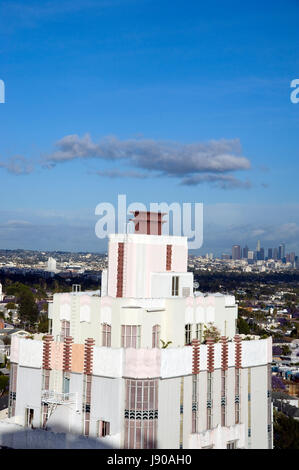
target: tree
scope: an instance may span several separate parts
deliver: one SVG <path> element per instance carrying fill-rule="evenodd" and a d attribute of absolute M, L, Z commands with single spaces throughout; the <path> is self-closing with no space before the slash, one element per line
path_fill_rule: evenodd
<path fill-rule="evenodd" d="M 5 346 L 6 345 L 10 345 L 11 343 L 11 337 L 9 336 L 4 336 L 2 339 L 2 340 Z"/>
<path fill-rule="evenodd" d="M 279 377 L 275 375 L 272 375 L 272 389 L 276 391 L 281 391 L 286 389 L 286 387 L 282 379 Z"/>
<path fill-rule="evenodd" d="M 286 356 L 290 354 L 291 352 L 290 348 L 288 348 L 290 347 L 286 345 L 282 345 L 282 352 L 284 356 Z"/>
<path fill-rule="evenodd" d="M 282 348 L 281 348 L 278 346 L 274 346 L 273 345 L 272 350 L 273 355 L 278 356 L 282 355 Z"/>
<path fill-rule="evenodd" d="M 43 333 L 47 333 L 49 328 L 49 321 L 46 315 L 42 315 L 39 322 L 38 327 L 38 332 Z"/>
<path fill-rule="evenodd" d="M 250 328 L 247 322 L 242 317 L 238 317 L 237 323 L 237 327 L 238 329 L 240 334 L 246 334 L 246 335 L 250 334 Z"/>
<path fill-rule="evenodd" d="M 292 418 L 288 417 L 281 412 L 274 411 L 274 449 L 299 449 L 299 422 L 298 422 Z"/>
<path fill-rule="evenodd" d="M 20 305 L 19 312 L 20 320 L 25 323 L 31 327 L 37 322 L 38 316 L 38 308 L 35 302 L 34 296 L 30 289 L 26 287 L 21 290 L 19 296 L 19 307 Z"/>
<path fill-rule="evenodd" d="M 4 375 L 0 375 L 0 397 L 4 395 L 4 394 L 8 392 L 9 386 L 9 377 Z"/>

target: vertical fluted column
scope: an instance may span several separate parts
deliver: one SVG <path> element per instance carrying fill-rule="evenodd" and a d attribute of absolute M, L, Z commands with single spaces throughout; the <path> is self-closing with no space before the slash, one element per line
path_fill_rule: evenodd
<path fill-rule="evenodd" d="M 52 335 L 48 334 L 44 336 L 43 345 L 43 358 L 42 365 L 43 369 L 42 390 L 49 390 L 50 382 L 51 359 L 51 355 L 52 343 L 54 339 Z M 42 404 L 42 427 L 46 427 L 46 425 L 48 418 L 48 404 L 44 402 Z"/>
<path fill-rule="evenodd" d="M 235 424 L 239 424 L 241 419 L 240 414 L 240 399 L 241 385 L 240 380 L 241 378 L 240 371 L 242 367 L 242 340 L 240 336 L 239 335 L 235 335 L 234 339 L 235 345 Z"/>
<path fill-rule="evenodd" d="M 64 338 L 63 357 L 63 371 L 66 372 L 71 372 L 72 351 L 72 348 L 73 338 L 70 336 L 68 336 Z"/>
<path fill-rule="evenodd" d="M 209 337 L 206 341 L 207 347 L 207 369 L 209 373 L 215 372 L 214 371 L 214 339 Z"/>
<path fill-rule="evenodd" d="M 89 436 L 90 420 L 91 398 L 92 371 L 93 373 L 93 349 L 95 342 L 93 338 L 88 338 L 85 340 L 84 351 L 84 384 L 83 407 L 84 431 L 85 435 Z"/>
<path fill-rule="evenodd" d="M 226 372 L 228 368 L 228 348 L 227 337 L 223 336 L 221 338 L 221 426 L 226 426 Z"/>
<path fill-rule="evenodd" d="M 42 363 L 44 375 L 44 380 L 43 387 L 44 391 L 49 389 L 49 381 L 51 366 L 51 343 L 52 343 L 54 339 L 52 335 L 47 335 L 44 337 L 43 346 L 43 361 Z"/>
<path fill-rule="evenodd" d="M 196 433 L 198 430 L 198 387 L 199 377 L 198 377 L 200 370 L 200 341 L 197 339 L 192 339 L 192 375 L 193 373 L 192 380 L 192 433 Z"/>
<path fill-rule="evenodd" d="M 207 370 L 208 378 L 207 376 L 208 381 L 207 386 L 207 429 L 212 429 L 213 425 L 213 383 L 214 361 L 214 339 L 209 337 L 206 341 L 207 347 Z"/>

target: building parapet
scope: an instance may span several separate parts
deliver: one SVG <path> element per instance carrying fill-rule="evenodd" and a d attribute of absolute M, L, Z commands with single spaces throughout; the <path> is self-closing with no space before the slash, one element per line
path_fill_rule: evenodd
<path fill-rule="evenodd" d="M 192 374 L 192 346 L 162 349 L 154 348 L 142 348 L 138 349 L 132 348 L 114 348 L 93 346 L 93 375 L 116 378 L 121 377 L 144 378 L 157 377 L 166 378 L 183 376 Z M 43 342 L 29 339 L 15 337 L 12 341 L 11 350 L 11 361 L 25 367 L 42 368 L 43 352 Z M 260 340 L 241 341 L 241 367 L 245 368 L 268 364 L 272 362 L 272 338 Z M 82 345 L 73 344 L 70 365 L 70 372 L 84 373 L 84 349 Z M 50 345 L 51 351 L 51 369 L 58 370 L 63 370 L 63 343 L 52 341 Z M 236 341 L 228 341 L 227 346 L 227 367 L 236 367 Z M 208 371 L 208 360 L 207 345 L 200 344 L 199 371 Z M 213 347 L 214 351 L 214 369 L 221 369 L 221 343 L 215 343 Z"/>

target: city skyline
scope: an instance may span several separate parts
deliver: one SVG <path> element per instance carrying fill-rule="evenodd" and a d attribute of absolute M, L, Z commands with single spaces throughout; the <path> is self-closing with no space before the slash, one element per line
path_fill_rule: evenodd
<path fill-rule="evenodd" d="M 288 257 L 293 256 L 295 259 L 296 253 L 295 251 L 290 251 L 286 250 L 286 246 L 283 242 L 279 244 L 280 245 L 276 247 L 270 246 L 266 247 L 262 246 L 260 240 L 258 240 L 257 245 L 255 250 L 250 249 L 247 244 L 243 247 L 240 245 L 236 244 L 232 246 L 232 259 L 237 259 L 248 258 L 248 252 L 253 253 L 257 260 L 262 260 L 267 258 L 269 259 L 282 260 Z"/>

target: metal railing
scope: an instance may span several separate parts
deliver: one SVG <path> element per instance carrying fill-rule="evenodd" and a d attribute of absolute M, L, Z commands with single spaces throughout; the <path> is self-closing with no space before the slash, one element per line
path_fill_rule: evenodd
<path fill-rule="evenodd" d="M 50 390 L 43 390 L 41 396 L 42 402 L 46 403 L 67 404 L 76 403 L 77 401 L 77 393 L 62 393 Z"/>

